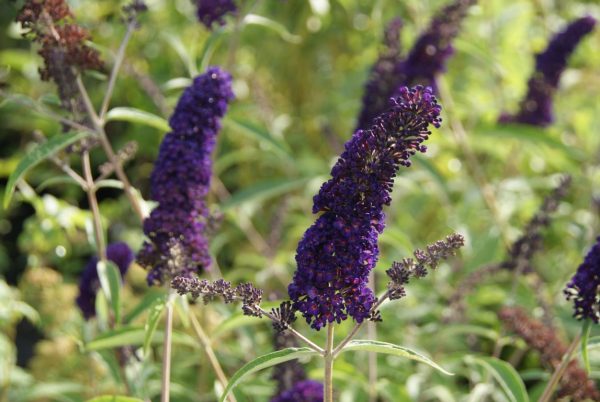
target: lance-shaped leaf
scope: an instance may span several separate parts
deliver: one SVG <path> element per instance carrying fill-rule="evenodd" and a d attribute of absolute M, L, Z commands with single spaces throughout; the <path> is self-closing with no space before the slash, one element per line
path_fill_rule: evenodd
<path fill-rule="evenodd" d="M 4 200 L 4 207 L 7 207 L 13 194 L 17 183 L 29 170 L 37 165 L 41 162 L 53 156 L 70 145 L 90 135 L 90 132 L 75 132 L 71 133 L 57 135 L 45 142 L 38 145 L 28 152 L 19 163 L 16 168 L 11 174 L 5 189 Z"/>

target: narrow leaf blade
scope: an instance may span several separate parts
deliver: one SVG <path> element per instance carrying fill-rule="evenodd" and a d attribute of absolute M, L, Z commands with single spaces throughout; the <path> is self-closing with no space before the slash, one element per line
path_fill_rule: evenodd
<path fill-rule="evenodd" d="M 90 135 L 90 132 L 77 132 L 57 135 L 51 138 L 47 141 L 38 145 L 24 156 L 10 176 L 5 189 L 4 200 L 4 207 L 7 208 L 17 183 L 29 170 L 41 162 L 57 153 L 72 144 Z"/>
<path fill-rule="evenodd" d="M 150 309 L 144 329 L 145 331 L 145 335 L 143 347 L 143 351 L 145 356 L 148 354 L 149 348 L 158 324 L 158 322 L 166 305 L 166 296 L 165 296 L 155 301 L 155 302 Z"/>
<path fill-rule="evenodd" d="M 108 331 L 99 336 L 85 345 L 85 349 L 89 351 L 101 350 L 130 345 L 138 346 L 143 344 L 145 337 L 145 331 L 143 327 L 139 326 L 128 326 L 113 330 Z M 173 343 L 176 344 L 197 348 L 198 345 L 194 338 L 184 333 L 177 331 L 173 331 L 172 338 Z M 151 341 L 152 344 L 160 344 L 164 338 L 164 331 L 156 330 Z"/>
<path fill-rule="evenodd" d="M 355 351 L 364 351 L 387 354 L 405 358 L 426 364 L 439 371 L 447 375 L 454 375 L 454 374 L 444 369 L 429 358 L 409 348 L 385 342 L 369 340 L 355 340 L 349 342 L 340 352 Z"/>
<path fill-rule="evenodd" d="M 475 363 L 486 369 L 497 381 L 512 402 L 529 402 L 529 397 L 522 379 L 514 368 L 506 362 L 496 358 L 483 356 L 477 357 L 471 356 L 467 356 L 465 361 Z"/>
<path fill-rule="evenodd" d="M 106 116 L 106 121 L 124 121 L 146 125 L 157 129 L 164 132 L 171 131 L 168 122 L 163 118 L 154 114 L 139 109 L 128 107 L 115 107 L 108 112 Z"/>
<path fill-rule="evenodd" d="M 97 267 L 101 287 L 107 299 L 110 303 L 116 322 L 119 323 L 121 311 L 120 306 L 120 290 L 122 281 L 120 272 L 117 266 L 112 261 L 99 261 Z"/>
<path fill-rule="evenodd" d="M 318 353 L 307 347 L 303 347 L 301 348 L 288 348 L 269 353 L 258 357 L 246 364 L 235 373 L 231 378 L 220 399 L 220 402 L 223 402 L 230 392 L 243 380 L 248 376 L 260 370 L 291 360 L 301 357 L 318 355 Z"/>

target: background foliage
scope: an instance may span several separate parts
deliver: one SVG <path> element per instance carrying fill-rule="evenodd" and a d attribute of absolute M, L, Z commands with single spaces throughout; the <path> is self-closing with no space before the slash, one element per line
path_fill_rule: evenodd
<path fill-rule="evenodd" d="M 549 304 L 562 337 L 569 340 L 579 328 L 561 291 L 598 233 L 600 101 L 600 29 L 587 37 L 572 57 L 555 100 L 557 123 L 547 129 L 495 125 L 500 113 L 517 109 L 533 66 L 533 54 L 544 49 L 550 35 L 586 12 L 600 18 L 600 6 L 596 1 L 520 0 L 487 0 L 472 8 L 455 43 L 457 50 L 441 80 L 444 123 L 429 139 L 429 151 L 396 178 L 392 206 L 387 209 L 387 228 L 382 237 L 376 289 L 385 289 L 384 271 L 394 261 L 455 230 L 468 239 L 461 256 L 426 279 L 410 285 L 407 299 L 383 309 L 377 339 L 412 347 L 425 352 L 456 376 L 447 377 L 426 366 L 380 355 L 377 387 L 382 400 L 503 401 L 510 398 L 476 358 L 493 355 L 507 360 L 524 351 L 516 366 L 533 401 L 549 374 L 541 368 L 538 356 L 506 333 L 495 314 L 501 305 L 518 304 L 537 316 L 541 313 L 528 276 L 514 277 L 507 271 L 490 278 L 467 295 L 466 318 L 459 324 L 444 321 L 453 314 L 447 303 L 462 279 L 485 264 L 499 262 L 563 172 L 573 175 L 573 187 L 544 234 L 544 249 L 533 262 L 544 283 L 541 297 Z M 397 15 L 403 19 L 402 48 L 407 50 L 444 1 L 334 0 L 244 2 L 243 12 L 261 16 L 244 25 L 239 18 L 212 33 L 196 22 L 193 5 L 187 0 L 148 0 L 149 9 L 130 43 L 111 107 L 134 107 L 166 118 L 190 77 L 217 63 L 232 72 L 237 98 L 225 118 L 215 157 L 215 180 L 210 202 L 224 213 L 224 222 L 210 244 L 219 271 L 231 282 L 252 281 L 275 300 L 284 296 L 295 267 L 294 254 L 299 238 L 314 219 L 310 212 L 313 197 L 354 128 L 368 71 L 377 56 L 385 23 Z M 83 345 L 98 336 L 98 328 L 82 319 L 74 304 L 78 277 L 92 251 L 90 215 L 85 194 L 71 184 L 47 182 L 62 175 L 48 162 L 30 172 L 10 206 L 0 211 L 0 388 L 6 401 L 45 400 L 78 401 L 109 392 L 124 392 L 109 349 L 90 350 Z M 185 306 L 196 310 L 228 375 L 253 357 L 272 351 L 270 323 L 241 316 L 234 306 Z M 53 107 L 57 102 L 53 84 L 40 81 L 37 70 L 41 60 L 14 22 L 18 4 L 0 4 L 0 87 Z M 177 340 L 174 347 L 173 396 L 180 401 L 215 400 L 219 386 L 201 347 L 194 340 L 184 314 L 176 315 Z M 9 101 L 0 108 L 0 187 L 32 145 L 36 129 L 48 136 L 59 134 L 61 126 L 27 108 Z M 135 159 L 125 167 L 134 185 L 147 197 L 149 176 L 164 130 L 142 124 L 114 120 L 107 129 L 115 149 L 132 140 L 140 145 Z M 104 60 L 111 60 L 124 33 L 119 1 L 70 0 L 77 21 L 89 28 Z M 111 240 L 124 240 L 137 250 L 144 237 L 120 189 L 106 188 L 99 191 L 100 206 Z M 340 401 L 366 400 L 368 384 L 364 353 L 344 354 L 335 365 L 335 384 Z M 160 342 L 150 345 L 156 357 L 136 359 L 128 369 L 133 396 L 156 399 L 160 388 Z M 122 297 L 125 314 L 157 289 L 147 289 L 144 272 L 138 267 L 129 271 Z M 267 370 L 239 386 L 238 401 L 263 401 L 271 397 L 273 386 Z M 107 77 L 103 73 L 84 76 L 94 102 L 100 102 Z M 600 378 L 600 358 L 591 347 L 592 378 Z M 317 361 L 306 361 L 311 378 L 323 378 Z M 103 153 L 91 153 L 96 166 L 104 162 Z M 131 321 L 143 328 L 146 312 Z M 322 344 L 323 333 L 313 335 Z"/>

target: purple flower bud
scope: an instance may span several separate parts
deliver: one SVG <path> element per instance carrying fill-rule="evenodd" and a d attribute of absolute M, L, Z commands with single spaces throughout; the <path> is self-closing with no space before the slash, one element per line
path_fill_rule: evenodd
<path fill-rule="evenodd" d="M 97 269 L 98 257 L 95 256 L 90 259 L 81 276 L 79 287 L 79 294 L 76 301 L 86 320 L 96 316 L 95 305 L 96 295 L 100 286 Z M 107 259 L 113 262 L 118 267 L 122 277 L 124 277 L 128 269 L 134 258 L 133 252 L 126 243 L 119 242 L 110 244 L 106 249 Z"/>
<path fill-rule="evenodd" d="M 144 232 L 148 238 L 138 255 L 138 262 L 150 271 L 147 279 L 150 284 L 159 284 L 178 275 L 184 275 L 207 268 L 210 264 L 206 232 L 210 215 L 205 200 L 209 191 L 212 172 L 212 162 L 211 157 L 221 125 L 220 120 L 226 112 L 228 103 L 234 97 L 231 87 L 231 76 L 217 67 L 211 67 L 203 74 L 195 78 L 193 84 L 184 91 L 170 120 L 170 125 L 173 131 L 167 134 L 163 141 L 150 179 L 151 189 L 150 198 L 159 204 L 144 222 Z M 176 257 L 182 261 L 187 261 L 186 266 L 173 266 L 172 260 Z"/>
<path fill-rule="evenodd" d="M 277 396 L 271 399 L 271 402 L 323 402 L 323 384 L 313 380 L 305 380 L 296 383 L 293 387 L 283 392 Z"/>
<path fill-rule="evenodd" d="M 221 25 L 225 24 L 224 18 L 226 14 L 231 13 L 233 14 L 237 12 L 237 8 L 233 0 L 196 0 L 197 8 L 197 17 L 200 22 L 205 25 L 208 29 L 212 29 L 214 23 Z"/>
<path fill-rule="evenodd" d="M 307 230 L 298 246 L 296 257 L 297 269 L 288 291 L 294 307 L 300 311 L 313 328 L 318 330 L 328 323 L 340 322 L 350 316 L 360 323 L 368 317 L 375 298 L 367 286 L 368 273 L 376 264 L 378 257 L 377 239 L 384 227 L 383 207 L 391 202 L 390 194 L 397 169 L 402 165 L 409 166 L 411 156 L 424 150 L 422 143 L 430 135 L 429 124 L 439 128 L 441 108 L 429 89 L 418 86 L 412 89 L 402 88 L 398 97 L 392 99 L 392 108 L 374 120 L 373 125 L 369 129 L 357 131 L 346 145 L 345 150 L 331 171 L 332 178 L 322 186 L 319 192 L 314 198 L 313 213 L 323 212 L 312 226 Z"/>
<path fill-rule="evenodd" d="M 528 91 L 521 103 L 519 112 L 515 115 L 503 114 L 498 121 L 502 123 L 516 122 L 543 127 L 550 125 L 554 120 L 552 99 L 554 93 L 557 89 L 562 72 L 566 69 L 568 58 L 574 51 L 579 42 L 594 29 L 596 21 L 593 17 L 587 16 L 574 21 L 563 31 L 554 36 L 544 52 L 536 56 L 536 69 L 528 83 Z"/>
<path fill-rule="evenodd" d="M 600 237 L 598 237 L 596 242 L 585 258 L 583 262 L 578 268 L 576 273 L 567 286 L 564 291 L 567 300 L 574 300 L 574 316 L 578 319 L 590 319 L 597 323 L 599 322 L 600 314 L 600 295 L 599 291 L 600 281 Z"/>

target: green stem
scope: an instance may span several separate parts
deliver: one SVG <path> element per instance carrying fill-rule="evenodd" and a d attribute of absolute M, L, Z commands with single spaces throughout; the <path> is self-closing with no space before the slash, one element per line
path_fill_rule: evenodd
<path fill-rule="evenodd" d="M 556 387 L 563 375 L 572 359 L 573 354 L 575 350 L 579 344 L 582 334 L 583 333 L 579 333 L 573 340 L 565 354 L 562 361 L 559 365 L 555 370 L 544 391 L 541 397 L 537 402 L 549 402 L 554 392 L 555 387 Z"/>
<path fill-rule="evenodd" d="M 334 328 L 333 323 L 329 323 L 327 327 L 327 338 L 324 357 L 325 362 L 324 373 L 324 402 L 333 402 L 333 363 L 334 359 L 333 350 L 333 346 Z"/>
<path fill-rule="evenodd" d="M 170 398 L 170 379 L 171 357 L 171 344 L 173 320 L 173 301 L 176 294 L 170 291 L 167 302 L 166 309 L 166 316 L 165 331 L 163 345 L 163 359 L 162 366 L 161 389 L 161 402 L 169 402 Z"/>

